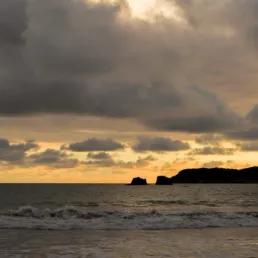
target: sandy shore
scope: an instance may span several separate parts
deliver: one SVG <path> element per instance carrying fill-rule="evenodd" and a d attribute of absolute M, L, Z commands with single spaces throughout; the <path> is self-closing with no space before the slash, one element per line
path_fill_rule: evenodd
<path fill-rule="evenodd" d="M 230 257 L 244 258 L 251 257 L 258 257 L 258 228 L 210 228 L 206 229 L 188 229 L 149 231 L 140 230 L 133 231 L 129 230 L 125 231 L 49 231 L 23 230 L 0 230 L 0 248 L 1 258 L 10 257 L 95 257 L 101 258 L 104 257 L 138 258 L 147 257 L 182 257 L 186 258 L 215 257 L 225 258 Z"/>

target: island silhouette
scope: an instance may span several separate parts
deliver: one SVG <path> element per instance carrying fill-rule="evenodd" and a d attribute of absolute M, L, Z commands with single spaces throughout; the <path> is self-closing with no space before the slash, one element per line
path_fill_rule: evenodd
<path fill-rule="evenodd" d="M 131 184 L 128 185 L 147 185 L 147 180 L 139 177 L 135 177 L 137 178 L 133 178 Z"/>
<path fill-rule="evenodd" d="M 231 184 L 235 183 L 238 184 L 245 183 L 243 184 L 252 183 L 258 183 L 258 167 L 254 166 L 256 167 L 251 167 L 242 169 L 220 168 L 199 168 L 185 169 L 180 171 L 177 175 L 170 177 L 162 176 L 158 176 L 155 184 L 158 185 L 186 184 L 206 183 L 213 184 Z M 139 177 L 133 179 L 130 185 L 147 185 L 147 180 Z"/>

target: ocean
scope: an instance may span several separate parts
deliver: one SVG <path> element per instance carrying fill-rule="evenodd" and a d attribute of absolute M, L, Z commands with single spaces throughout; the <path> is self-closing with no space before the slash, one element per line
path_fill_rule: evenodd
<path fill-rule="evenodd" d="M 258 257 L 258 186 L 253 184 L 216 185 L 210 184 L 159 186 L 152 185 L 144 186 L 137 186 L 94 184 L 0 184 L 0 257 L 100 257 L 134 257 L 178 257 L 183 258 L 208 257 Z"/>

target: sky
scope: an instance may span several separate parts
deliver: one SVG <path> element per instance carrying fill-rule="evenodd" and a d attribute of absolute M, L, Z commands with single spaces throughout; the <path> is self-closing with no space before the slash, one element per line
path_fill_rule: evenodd
<path fill-rule="evenodd" d="M 173 176 L 184 168 L 207 167 L 228 167 L 240 168 L 257 165 L 258 139 L 258 61 L 258 1 L 254 0 L 140 0 L 1 0 L 0 5 L 0 182 L 46 182 L 129 183 L 134 176 L 144 177 L 153 183 L 158 175 Z"/>

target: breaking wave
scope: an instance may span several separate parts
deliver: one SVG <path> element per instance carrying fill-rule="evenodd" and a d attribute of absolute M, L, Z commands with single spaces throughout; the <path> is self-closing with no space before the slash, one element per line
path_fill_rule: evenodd
<path fill-rule="evenodd" d="M 200 228 L 217 227 L 221 228 L 230 227 L 258 227 L 258 212 L 185 212 L 159 212 L 155 210 L 147 212 L 131 212 L 109 211 L 88 211 L 72 206 L 67 206 L 56 209 L 40 209 L 29 206 L 25 206 L 17 209 L 12 209 L 6 212 L 0 213 L 0 229 L 30 229 L 53 230 L 133 230 L 137 229 L 146 230 L 160 230 L 180 228 Z"/>

